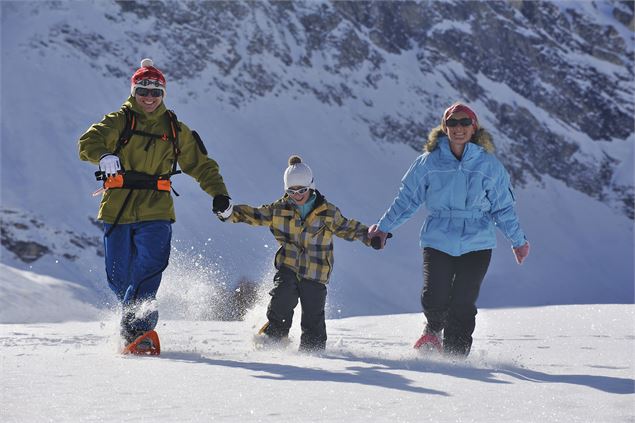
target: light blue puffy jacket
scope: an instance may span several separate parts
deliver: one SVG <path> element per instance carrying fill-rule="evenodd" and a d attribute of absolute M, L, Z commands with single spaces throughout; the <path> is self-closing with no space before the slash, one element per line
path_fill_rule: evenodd
<path fill-rule="evenodd" d="M 408 219 L 426 202 L 429 213 L 420 232 L 420 247 L 432 247 L 453 256 L 459 256 L 469 252 L 494 248 L 496 245 L 495 226 L 497 226 L 511 242 L 514 248 L 522 246 L 526 241 L 514 209 L 515 200 L 511 188 L 509 176 L 501 162 L 481 146 L 471 142 L 467 144 L 460 161 L 451 152 L 447 136 L 438 136 L 438 143 L 435 149 L 418 157 L 403 178 L 398 195 L 379 222 L 379 229 L 385 232 L 393 231 Z"/>

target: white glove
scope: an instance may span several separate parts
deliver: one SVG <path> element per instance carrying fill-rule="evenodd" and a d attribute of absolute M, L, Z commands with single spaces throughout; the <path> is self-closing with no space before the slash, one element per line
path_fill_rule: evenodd
<path fill-rule="evenodd" d="M 229 206 L 224 211 L 216 213 L 218 217 L 221 221 L 224 221 L 228 219 L 231 215 L 233 211 L 233 203 L 230 198 L 229 202 Z"/>
<path fill-rule="evenodd" d="M 115 155 L 110 154 L 103 156 L 99 162 L 99 166 L 100 170 L 104 172 L 108 176 L 112 175 L 116 175 L 121 168 L 119 158 Z"/>

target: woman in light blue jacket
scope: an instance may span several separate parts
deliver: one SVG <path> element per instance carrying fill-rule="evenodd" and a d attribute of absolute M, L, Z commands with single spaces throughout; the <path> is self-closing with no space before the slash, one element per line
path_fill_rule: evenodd
<path fill-rule="evenodd" d="M 425 203 L 429 212 L 420 234 L 420 244 L 423 249 L 424 269 L 424 285 L 421 297 L 423 309 L 427 322 L 423 334 L 415 344 L 415 348 L 443 352 L 450 355 L 467 356 L 470 352 L 477 311 L 476 304 L 481 284 L 489 266 L 492 250 L 496 246 L 495 225 L 510 240 L 517 263 L 521 264 L 529 253 L 529 244 L 518 222 L 508 173 L 493 153 L 494 148 L 490 134 L 480 127 L 475 112 L 464 104 L 455 103 L 444 112 L 441 125 L 430 132 L 424 154 L 417 158 L 403 178 L 398 195 L 378 223 L 369 227 L 369 237 L 379 236 L 384 244 L 387 234 L 405 222 Z"/>

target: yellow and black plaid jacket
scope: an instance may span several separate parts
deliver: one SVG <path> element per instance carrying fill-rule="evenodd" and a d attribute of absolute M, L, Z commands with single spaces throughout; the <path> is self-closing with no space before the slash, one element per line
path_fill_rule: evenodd
<path fill-rule="evenodd" d="M 317 190 L 315 207 L 302 221 L 300 213 L 290 198 L 286 195 L 274 203 L 256 208 L 246 205 L 235 205 L 229 221 L 234 222 L 241 222 L 257 226 L 268 226 L 280 245 L 275 257 L 275 266 L 277 270 L 283 266 L 295 271 L 299 278 L 304 278 L 327 284 L 331 273 L 334 261 L 333 252 L 333 235 L 349 241 L 358 240 L 369 246 L 370 244 L 367 234 L 368 227 L 357 221 L 346 219 L 337 207 L 327 201 Z"/>

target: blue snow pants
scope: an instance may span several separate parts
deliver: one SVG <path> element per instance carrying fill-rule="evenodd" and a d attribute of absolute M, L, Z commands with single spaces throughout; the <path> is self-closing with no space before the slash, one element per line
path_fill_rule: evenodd
<path fill-rule="evenodd" d="M 109 285 L 122 305 L 122 335 L 127 338 L 132 338 L 142 332 L 154 329 L 158 321 L 158 310 L 146 309 L 144 314 L 137 312 L 141 305 L 155 299 L 162 277 L 162 272 L 167 268 L 171 244 L 172 229 L 170 220 L 157 220 L 115 225 L 109 235 L 104 238 L 106 273 Z M 111 229 L 112 225 L 105 223 L 104 228 L 105 235 Z"/>

